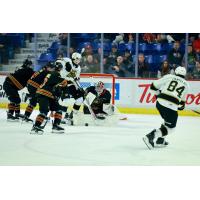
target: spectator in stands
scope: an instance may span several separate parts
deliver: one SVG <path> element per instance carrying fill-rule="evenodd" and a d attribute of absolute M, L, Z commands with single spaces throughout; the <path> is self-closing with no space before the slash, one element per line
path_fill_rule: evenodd
<path fill-rule="evenodd" d="M 144 53 L 143 55 L 142 53 L 138 55 L 138 77 L 144 78 L 142 77 L 148 77 L 148 73 L 149 67 L 148 63 L 145 61 L 145 58 Z"/>
<path fill-rule="evenodd" d="M 99 65 L 95 60 L 93 56 L 94 55 L 87 55 L 86 60 L 82 65 L 83 65 L 82 70 L 83 73 L 99 73 L 100 71 L 100 67 Z"/>
<path fill-rule="evenodd" d="M 185 41 L 185 33 L 170 33 L 168 37 L 169 37 L 169 36 L 173 38 L 173 41 L 171 42 L 179 41 L 181 43 Z"/>
<path fill-rule="evenodd" d="M 133 34 L 129 33 L 131 34 L 128 34 L 128 43 L 134 43 L 134 38 Z"/>
<path fill-rule="evenodd" d="M 110 68 L 112 69 L 110 70 L 112 74 L 114 74 L 118 77 L 125 77 L 126 73 L 125 67 L 123 63 L 123 58 L 122 56 L 118 56 L 116 60 L 116 64 Z"/>
<path fill-rule="evenodd" d="M 200 34 L 199 34 L 197 39 L 194 40 L 192 45 L 195 52 L 199 54 L 200 52 Z"/>
<path fill-rule="evenodd" d="M 116 44 L 112 44 L 111 52 L 110 52 L 108 56 L 107 63 L 113 66 L 113 65 L 116 61 L 116 60 L 119 55 L 118 48 L 117 50 L 117 45 Z"/>
<path fill-rule="evenodd" d="M 86 47 L 82 49 L 82 58 L 83 62 L 86 62 L 87 60 L 88 55 L 93 55 L 93 50 L 91 46 L 92 45 L 87 45 Z"/>
<path fill-rule="evenodd" d="M 164 76 L 165 75 L 170 74 L 174 74 L 174 70 L 170 68 L 170 66 L 167 60 L 165 60 L 162 64 L 160 70 L 158 70 L 157 77 L 158 78 L 160 78 Z"/>
<path fill-rule="evenodd" d="M 0 40 L 1 38 L 0 43 L 0 62 L 3 64 L 7 64 L 8 62 L 9 53 L 8 46 L 9 41 L 7 35 L 3 33 L 1 34 L 0 35 Z"/>
<path fill-rule="evenodd" d="M 125 34 L 121 33 L 120 34 L 116 36 L 115 40 L 112 42 L 115 44 L 119 44 L 124 43 L 124 35 Z"/>
<path fill-rule="evenodd" d="M 143 38 L 144 42 L 148 43 L 152 43 L 156 41 L 156 37 L 155 34 L 149 33 L 144 33 Z"/>
<path fill-rule="evenodd" d="M 111 73 L 110 66 L 108 62 L 107 63 L 107 58 L 104 57 L 103 60 L 104 73 L 108 73 L 107 74 Z"/>
<path fill-rule="evenodd" d="M 67 48 L 68 38 L 68 34 L 66 33 L 60 33 L 59 36 L 60 46 L 58 50 L 57 54 L 66 54 L 67 52 Z"/>
<path fill-rule="evenodd" d="M 58 53 L 57 59 L 62 59 L 64 56 L 63 52 L 62 54 L 61 52 L 59 55 Z"/>
<path fill-rule="evenodd" d="M 195 67 L 197 59 L 197 56 L 193 50 L 192 46 L 188 46 L 187 50 L 188 52 L 188 59 L 187 72 L 189 72 L 189 73 L 193 71 Z M 185 64 L 185 56 L 186 56 L 185 54 L 182 61 L 182 65 L 186 67 Z"/>
<path fill-rule="evenodd" d="M 128 70 L 126 71 L 131 73 L 131 74 L 127 76 L 129 76 L 133 75 L 134 70 L 133 65 L 133 59 L 130 51 L 128 50 L 126 50 L 123 58 L 123 64 L 125 65 L 125 69 Z"/>
<path fill-rule="evenodd" d="M 162 33 L 158 33 L 156 36 L 155 42 L 158 43 L 167 43 L 168 42 L 166 34 Z"/>
<path fill-rule="evenodd" d="M 188 74 L 188 78 L 196 79 L 200 79 L 200 62 L 198 61 L 197 60 L 196 65 L 193 71 L 193 72 Z"/>
<path fill-rule="evenodd" d="M 173 49 L 169 52 L 168 56 L 168 60 L 169 64 L 173 67 L 174 70 L 178 65 L 179 67 L 182 63 L 182 60 L 183 56 L 181 51 L 180 50 L 180 44 L 177 40 L 174 44 Z"/>
<path fill-rule="evenodd" d="M 127 43 L 132 43 L 130 44 L 134 43 L 134 34 L 132 33 L 124 33 L 124 42 Z"/>

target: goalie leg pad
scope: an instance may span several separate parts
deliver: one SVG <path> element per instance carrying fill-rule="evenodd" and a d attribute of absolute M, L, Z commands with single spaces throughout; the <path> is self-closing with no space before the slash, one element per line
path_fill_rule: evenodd
<path fill-rule="evenodd" d="M 87 105 L 91 105 L 96 98 L 96 95 L 92 94 L 94 93 L 89 92 L 85 98 L 84 103 Z"/>

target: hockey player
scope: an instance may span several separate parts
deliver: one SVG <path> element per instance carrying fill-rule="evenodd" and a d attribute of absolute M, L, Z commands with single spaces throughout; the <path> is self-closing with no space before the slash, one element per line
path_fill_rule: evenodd
<path fill-rule="evenodd" d="M 103 82 L 101 81 L 99 81 L 95 86 L 91 86 L 86 89 L 85 91 L 85 95 L 91 95 L 94 100 L 92 101 L 90 106 L 91 106 L 92 111 L 93 111 L 97 118 L 101 119 L 105 119 L 105 117 L 107 114 L 104 110 L 103 106 L 104 107 L 106 105 L 110 105 L 111 99 L 111 94 L 105 87 Z M 83 110 L 84 114 L 90 114 L 90 112 L 88 108 L 85 104 Z"/>
<path fill-rule="evenodd" d="M 7 120 L 10 121 L 18 121 L 20 116 L 20 106 L 21 100 L 18 91 L 23 89 L 26 85 L 28 80 L 32 76 L 34 72 L 32 68 L 31 69 L 32 63 L 33 62 L 27 59 L 22 63 L 24 64 L 13 73 L 9 74 L 6 78 L 3 85 L 3 89 L 4 89 L 9 101 L 8 107 Z"/>
<path fill-rule="evenodd" d="M 151 84 L 151 90 L 155 91 L 155 92 L 157 96 L 156 108 L 157 108 L 161 116 L 164 120 L 164 122 L 159 129 L 155 129 L 153 130 L 143 138 L 143 140 L 149 149 L 151 149 L 158 146 L 163 147 L 168 145 L 168 142 L 165 141 L 165 137 L 169 134 L 173 132 L 176 126 L 177 121 L 178 117 L 178 113 L 177 110 L 183 110 L 185 107 L 186 95 L 188 91 L 189 87 L 188 83 L 185 79 L 186 73 L 186 69 L 180 66 L 175 69 L 175 75 L 166 75 L 160 79 L 155 81 Z"/>
<path fill-rule="evenodd" d="M 37 103 L 36 91 L 44 81 L 44 80 L 48 73 L 49 73 L 54 70 L 55 66 L 54 62 L 48 62 L 42 69 L 37 72 L 34 73 L 28 81 L 27 83 L 27 87 L 29 94 L 29 102 L 28 106 L 27 106 L 25 111 L 24 118 L 23 120 L 27 122 L 33 120 L 29 119 L 29 118 L 33 110 Z"/>
<path fill-rule="evenodd" d="M 82 89 L 81 91 L 79 87 L 77 87 L 76 81 L 79 81 L 80 79 L 81 68 L 79 64 L 80 64 L 81 60 L 81 54 L 80 54 L 76 52 L 72 54 L 72 59 L 68 58 L 64 58 L 60 60 L 57 60 L 56 63 L 62 63 L 63 67 L 64 65 L 62 72 L 61 70 L 61 75 L 64 79 L 68 80 L 68 84 L 65 93 L 75 99 L 75 102 L 73 106 L 73 111 L 72 111 L 69 116 L 68 113 L 66 113 L 64 122 L 66 122 L 65 120 L 69 119 L 72 120 L 73 116 L 73 114 L 77 114 L 83 101 L 83 97 L 84 95 Z"/>
<path fill-rule="evenodd" d="M 64 128 L 60 127 L 59 125 L 62 118 L 62 113 L 61 108 L 58 102 L 56 92 L 59 91 L 58 87 L 65 87 L 67 84 L 67 80 L 61 78 L 60 72 L 62 68 L 62 64 L 57 63 L 55 67 L 55 71 L 52 72 L 47 75 L 44 80 L 43 84 L 41 84 L 39 89 L 38 89 L 36 93 L 37 95 L 39 106 L 39 110 L 40 112 L 36 118 L 35 124 L 34 124 L 32 129 L 31 132 L 32 133 L 42 134 L 43 132 L 41 125 L 46 118 L 47 120 L 47 115 L 49 111 L 49 110 L 54 111 L 55 111 L 53 124 L 52 131 L 53 132 L 63 133 L 64 132 Z"/>

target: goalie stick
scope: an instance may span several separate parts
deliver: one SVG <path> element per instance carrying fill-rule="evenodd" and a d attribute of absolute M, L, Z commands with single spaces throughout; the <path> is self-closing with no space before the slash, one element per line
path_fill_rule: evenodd
<path fill-rule="evenodd" d="M 95 113 L 93 111 L 87 99 L 85 99 L 87 104 L 85 105 L 87 106 L 94 121 L 96 122 L 97 118 Z M 79 81 L 74 79 L 74 81 L 77 87 L 84 93 L 85 93 L 85 92 L 81 86 L 79 82 Z"/>

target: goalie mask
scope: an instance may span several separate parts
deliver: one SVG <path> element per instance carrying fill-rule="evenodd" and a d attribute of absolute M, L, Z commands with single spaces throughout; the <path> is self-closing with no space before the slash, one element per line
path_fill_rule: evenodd
<path fill-rule="evenodd" d="M 73 63 L 77 65 L 81 62 L 81 58 L 82 58 L 81 54 L 80 54 L 76 52 L 72 54 L 72 59 Z"/>
<path fill-rule="evenodd" d="M 105 84 L 101 81 L 100 81 L 95 85 L 95 89 L 98 94 L 101 94 L 105 88 L 104 85 Z"/>

